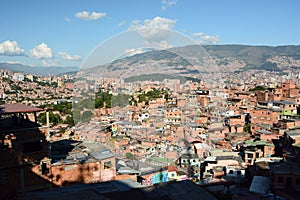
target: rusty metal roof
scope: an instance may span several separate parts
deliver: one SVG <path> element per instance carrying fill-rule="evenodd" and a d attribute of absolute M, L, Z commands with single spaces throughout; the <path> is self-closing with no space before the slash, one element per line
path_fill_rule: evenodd
<path fill-rule="evenodd" d="M 14 104 L 6 104 L 0 105 L 0 115 L 5 114 L 23 113 L 27 113 L 38 112 L 43 111 L 43 109 L 31 106 L 23 105 L 25 104 L 16 103 Z"/>

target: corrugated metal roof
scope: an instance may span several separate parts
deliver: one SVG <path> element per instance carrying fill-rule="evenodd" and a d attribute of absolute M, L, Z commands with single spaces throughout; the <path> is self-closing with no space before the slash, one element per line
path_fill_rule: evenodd
<path fill-rule="evenodd" d="M 98 160 L 102 160 L 110 158 L 115 156 L 111 153 L 106 153 L 104 154 L 100 152 L 90 152 L 90 156 L 91 155 Z"/>
<path fill-rule="evenodd" d="M 270 186 L 269 186 L 270 181 L 269 177 L 259 176 L 254 176 L 249 190 L 251 192 L 259 193 L 260 194 L 264 194 L 268 193 Z"/>
<path fill-rule="evenodd" d="M 33 106 L 29 106 L 22 104 L 17 103 L 15 104 L 6 104 L 0 105 L 0 114 L 10 114 L 19 113 L 23 113 L 38 112 L 43 111 L 43 109 L 34 107 Z"/>

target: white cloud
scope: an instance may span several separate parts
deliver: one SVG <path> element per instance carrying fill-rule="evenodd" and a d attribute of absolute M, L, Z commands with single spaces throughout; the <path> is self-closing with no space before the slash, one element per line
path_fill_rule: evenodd
<path fill-rule="evenodd" d="M 67 22 L 71 22 L 71 19 L 66 17 L 64 20 Z"/>
<path fill-rule="evenodd" d="M 131 29 L 142 28 L 156 28 L 167 29 L 171 29 L 175 26 L 176 22 L 176 20 L 174 20 L 157 16 L 158 17 L 156 17 L 152 19 L 147 19 L 142 22 L 138 20 L 134 20 L 131 24 L 130 27 Z"/>
<path fill-rule="evenodd" d="M 57 66 L 58 65 L 56 61 L 52 60 L 46 60 L 48 61 L 44 60 L 42 62 L 43 65 L 49 67 L 53 66 Z"/>
<path fill-rule="evenodd" d="M 65 60 L 72 61 L 76 61 L 81 60 L 81 56 L 77 55 L 73 55 L 73 56 L 70 55 L 65 52 L 58 52 L 59 55 Z"/>
<path fill-rule="evenodd" d="M 176 20 L 165 18 L 163 18 L 158 16 L 152 19 L 147 19 L 143 21 L 136 20 L 131 22 L 129 29 L 136 29 L 137 31 L 146 41 L 159 42 L 163 40 L 166 40 L 169 35 L 170 35 L 171 31 L 175 26 L 176 22 Z"/>
<path fill-rule="evenodd" d="M 168 7 L 175 6 L 177 2 L 177 0 L 162 0 L 161 2 L 162 8 L 161 6 L 162 10 L 166 10 Z"/>
<path fill-rule="evenodd" d="M 20 64 L 32 67 L 36 66 L 34 64 L 26 63 L 18 61 L 1 61 L 0 63 L 16 64 Z"/>
<path fill-rule="evenodd" d="M 152 41 L 146 41 L 145 44 L 149 47 L 157 49 L 166 49 L 174 47 L 167 42 L 168 41 L 162 40 L 158 42 Z"/>
<path fill-rule="evenodd" d="M 202 32 L 200 32 L 192 34 L 192 37 L 195 37 L 197 42 L 200 44 L 216 44 L 220 41 L 219 36 L 216 36 L 208 35 Z"/>
<path fill-rule="evenodd" d="M 124 26 L 126 23 L 125 21 L 121 21 L 118 25 L 120 27 Z"/>
<path fill-rule="evenodd" d="M 13 56 L 17 56 L 24 55 L 24 50 L 19 47 L 16 41 L 11 41 L 7 40 L 2 43 L 0 43 L 0 55 Z"/>
<path fill-rule="evenodd" d="M 96 12 L 91 12 L 91 13 L 87 11 L 84 11 L 76 13 L 76 15 L 75 16 L 80 19 L 85 20 L 97 20 L 101 18 L 106 16 L 106 13 Z"/>
<path fill-rule="evenodd" d="M 125 51 L 125 56 L 131 56 L 137 54 L 143 53 L 144 52 L 142 48 L 138 48 L 134 49 L 135 48 L 128 48 L 130 49 L 126 48 Z"/>
<path fill-rule="evenodd" d="M 22 64 L 18 61 L 6 61 L 4 62 L 1 63 L 15 64 Z"/>
<path fill-rule="evenodd" d="M 42 43 L 36 46 L 32 49 L 30 50 L 30 54 L 28 54 L 32 57 L 34 57 L 38 59 L 51 58 L 53 57 L 53 54 L 51 48 L 50 48 L 46 45 L 48 44 Z"/>

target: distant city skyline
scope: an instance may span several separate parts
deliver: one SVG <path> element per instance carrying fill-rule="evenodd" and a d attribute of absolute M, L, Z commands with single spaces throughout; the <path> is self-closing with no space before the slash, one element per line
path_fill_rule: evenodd
<path fill-rule="evenodd" d="M 155 27 L 160 29 L 155 32 L 138 32 L 139 36 L 143 37 L 143 42 L 154 44 L 159 48 L 167 48 L 175 45 L 166 40 L 166 33 L 161 30 L 166 29 L 180 33 L 200 44 L 234 44 L 278 46 L 283 45 L 299 45 L 300 28 L 298 24 L 300 17 L 298 10 L 300 2 L 293 0 L 283 1 L 240 1 L 236 0 L 224 1 L 168 0 L 140 1 L 135 0 L 121 1 L 114 0 L 110 1 L 101 0 L 97 1 L 73 1 L 69 0 L 39 1 L 25 0 L 0 1 L 0 62 L 19 63 L 32 66 L 80 66 L 95 47 L 117 35 L 130 31 L 143 28 L 147 29 Z M 129 54 L 136 51 L 140 51 L 139 47 L 140 43 L 133 48 L 116 42 L 111 48 L 113 52 L 115 48 Z"/>

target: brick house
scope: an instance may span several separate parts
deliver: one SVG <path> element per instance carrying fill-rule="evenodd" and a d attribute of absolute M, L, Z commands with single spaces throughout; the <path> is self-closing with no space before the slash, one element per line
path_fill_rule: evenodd
<path fill-rule="evenodd" d="M 166 123 L 175 124 L 180 124 L 181 120 L 182 111 L 177 107 L 175 106 L 168 106 L 165 111 L 164 116 L 165 114 L 165 121 Z"/>
<path fill-rule="evenodd" d="M 272 106 L 274 109 L 278 109 L 279 111 L 280 117 L 284 116 L 285 115 L 293 115 L 297 114 L 297 104 L 295 102 L 284 100 L 280 100 L 282 101 L 274 101 L 272 102 Z"/>
<path fill-rule="evenodd" d="M 245 124 L 245 115 L 243 114 L 236 114 L 238 115 L 234 115 L 226 117 L 224 121 L 224 125 L 227 127 L 226 130 L 227 131 L 231 133 L 232 132 L 243 132 L 243 128 Z"/>
<path fill-rule="evenodd" d="M 39 171 L 39 174 L 47 172 L 50 164 L 49 143 L 46 139 L 48 135 L 48 131 L 47 127 L 41 127 L 37 122 L 37 113 L 42 112 L 43 109 L 33 107 L 20 104 L 5 104 L 0 106 L 0 155 L 1 153 L 0 162 L 0 177 L 1 175 L 0 184 L 1 184 L 0 191 L 0 199 L 12 199 L 16 197 L 21 193 L 25 191 L 31 191 L 41 189 L 49 188 L 52 184 L 48 181 L 35 174 L 32 169 L 35 168 Z"/>
<path fill-rule="evenodd" d="M 115 158 L 108 148 L 102 145 L 96 143 L 75 141 L 69 140 L 62 140 L 51 144 L 52 154 L 52 162 L 50 172 L 50 174 L 45 176 L 44 178 L 51 180 L 54 185 L 58 186 L 62 186 L 79 183 L 93 183 L 105 181 L 113 180 L 116 174 L 115 162 Z"/>
<path fill-rule="evenodd" d="M 279 116 L 279 115 L 278 111 L 272 109 L 266 108 L 261 108 L 255 107 L 254 109 L 250 110 L 251 122 L 255 124 L 257 123 L 260 124 L 267 124 L 272 125 L 273 123 L 274 122 L 278 120 Z"/>
<path fill-rule="evenodd" d="M 295 96 L 298 96 L 299 94 L 299 88 L 297 88 L 295 84 L 291 81 L 293 80 L 287 80 L 286 82 L 282 84 L 282 90 L 283 98 L 287 98 Z"/>
<path fill-rule="evenodd" d="M 299 128 L 295 128 L 295 129 L 288 130 L 284 132 L 284 139 L 285 147 L 287 148 L 291 148 L 293 144 L 299 144 L 300 142 L 300 130 Z"/>
<path fill-rule="evenodd" d="M 294 200 L 299 199 L 300 192 L 299 194 L 300 186 L 300 169 L 298 165 L 296 163 L 292 162 L 282 162 L 278 163 L 274 163 L 270 165 L 270 176 L 272 181 L 271 182 L 271 191 L 276 194 L 287 199 L 289 199 Z"/>
<path fill-rule="evenodd" d="M 244 151 L 244 156 L 245 164 L 248 165 L 254 165 L 256 159 L 266 157 L 271 157 L 271 155 L 273 155 L 275 147 L 273 143 L 269 141 L 265 140 L 247 140 L 246 142 L 245 140 Z"/>

